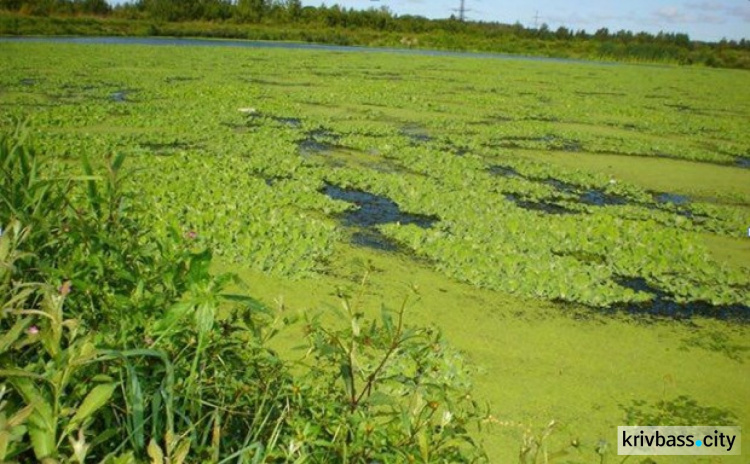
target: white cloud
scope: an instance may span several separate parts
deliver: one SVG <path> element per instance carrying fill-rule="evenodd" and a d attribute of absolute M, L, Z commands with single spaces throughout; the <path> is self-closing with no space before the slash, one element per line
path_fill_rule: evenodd
<path fill-rule="evenodd" d="M 652 13 L 652 22 L 674 24 L 723 24 L 727 22 L 729 16 L 740 16 L 746 21 L 750 21 L 750 8 L 746 7 L 730 7 L 723 3 L 714 1 L 706 1 L 697 3 L 685 3 L 684 9 L 676 6 L 669 6 L 660 8 Z"/>
<path fill-rule="evenodd" d="M 687 22 L 689 17 L 683 12 L 678 8 L 673 6 L 669 6 L 658 9 L 653 13 L 657 18 L 669 23 L 676 23 Z"/>
<path fill-rule="evenodd" d="M 725 23 L 727 17 L 731 17 L 738 18 L 745 22 L 750 22 L 750 5 L 746 4 L 738 6 L 737 7 L 736 2 L 730 3 L 718 1 L 704 1 L 700 2 L 689 2 L 685 4 L 686 8 L 708 14 L 708 18 L 715 18 L 717 14 L 725 17 L 720 22 L 712 21 L 715 23 Z M 705 19 L 706 17 L 700 16 Z M 709 20 L 708 22 L 713 22 Z"/>

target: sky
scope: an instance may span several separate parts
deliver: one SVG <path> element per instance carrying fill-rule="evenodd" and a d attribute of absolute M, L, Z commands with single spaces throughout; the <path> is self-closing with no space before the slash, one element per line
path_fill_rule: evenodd
<path fill-rule="evenodd" d="M 578 0 L 574 1 L 566 0 L 465 0 L 466 19 L 510 23 L 519 22 L 526 26 L 532 27 L 546 23 L 552 30 L 562 26 L 575 30 L 582 29 L 592 33 L 603 26 L 614 32 L 621 29 L 654 33 L 661 31 L 687 33 L 693 40 L 716 41 L 726 38 L 730 40 L 750 39 L 750 0 Z M 462 0 L 303 0 L 304 5 L 338 4 L 342 6 L 360 9 L 385 6 L 398 15 L 412 14 L 433 18 L 445 18 L 456 13 Z M 123 0 L 113 0 L 113 4 Z"/>

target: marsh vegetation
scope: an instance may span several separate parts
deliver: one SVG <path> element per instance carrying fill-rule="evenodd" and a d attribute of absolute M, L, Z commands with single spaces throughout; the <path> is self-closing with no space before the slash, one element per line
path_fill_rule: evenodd
<path fill-rule="evenodd" d="M 749 101 L 742 71 L 298 50 L 6 42 L 0 49 L 0 125 L 3 131 L 2 281 L 4 298 L 2 352 L 5 417 L 11 417 L 9 459 L 24 460 L 48 446 L 73 462 L 78 442 L 89 446 L 89 458 L 123 462 L 160 453 L 213 462 L 239 458 L 322 462 L 479 461 L 485 449 L 491 462 L 510 462 L 544 448 L 576 463 L 612 458 L 615 426 L 637 420 L 688 423 L 701 418 L 737 424 L 747 421 L 747 323 L 750 307 L 750 169 Z M 314 316 L 319 309 L 343 303 L 343 312 Z M 544 429 L 553 419 L 557 425 L 549 437 Z"/>

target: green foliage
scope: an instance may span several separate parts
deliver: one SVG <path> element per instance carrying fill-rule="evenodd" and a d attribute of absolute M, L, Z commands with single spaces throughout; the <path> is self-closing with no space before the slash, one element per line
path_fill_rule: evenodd
<path fill-rule="evenodd" d="M 126 201 L 131 197 L 122 190 L 124 155 L 107 158 L 103 176 L 84 157 L 82 177 L 50 176 L 37 154 L 11 135 L 0 144 L 4 171 L 0 200 L 10 207 L 0 237 L 0 458 L 4 462 L 82 463 L 87 462 L 225 462 L 229 460 L 339 462 L 370 462 L 369 456 L 391 462 L 405 452 L 443 462 L 475 461 L 484 454 L 468 432 L 481 418 L 473 403 L 466 409 L 456 395 L 468 395 L 460 358 L 429 332 L 404 330 L 400 311 L 396 330 L 386 314 L 382 327 L 373 324 L 366 332 L 376 346 L 367 359 L 379 366 L 369 373 L 365 389 L 357 389 L 357 406 L 330 386 L 338 382 L 339 373 L 329 371 L 324 360 L 338 360 L 318 338 L 327 331 L 317 322 L 309 322 L 310 355 L 320 359 L 325 368 L 315 365 L 293 376 L 290 364 L 269 348 L 269 341 L 282 327 L 282 316 L 248 296 L 225 293 L 227 285 L 239 283 L 234 275 L 211 275 L 211 252 L 191 250 L 178 233 L 158 236 L 140 223 L 141 214 Z M 419 384 L 398 386 L 391 376 L 407 362 L 428 370 Z M 58 284 L 61 262 L 87 271 L 84 275 Z M 426 394 L 443 401 L 440 425 L 431 418 L 438 408 L 424 409 Z M 360 439 L 362 424 L 389 426 L 375 433 L 376 441 Z M 329 419 L 338 432 L 326 427 L 321 418 Z M 153 272 L 162 273 L 163 284 L 153 277 Z M 56 237 L 65 224 L 65 238 Z M 366 343 L 359 336 L 350 343 Z M 360 319 L 352 313 L 353 325 Z"/>
<path fill-rule="evenodd" d="M 471 390 L 462 356 L 447 346 L 436 329 L 405 327 L 404 322 L 407 299 L 396 312 L 383 307 L 379 320 L 366 318 L 356 303 L 343 296 L 343 311 L 334 310 L 337 319 L 349 323 L 339 330 L 327 329 L 320 321 L 319 316 L 308 318 L 306 326 L 309 357 L 308 372 L 294 388 L 299 414 L 289 418 L 296 436 L 289 444 L 290 454 L 287 459 L 308 454 L 313 462 L 388 462 L 394 459 L 401 462 L 476 462 L 486 458 L 471 437 L 470 427 L 481 425 L 482 412 L 471 396 Z M 361 285 L 364 291 L 366 274 Z"/>

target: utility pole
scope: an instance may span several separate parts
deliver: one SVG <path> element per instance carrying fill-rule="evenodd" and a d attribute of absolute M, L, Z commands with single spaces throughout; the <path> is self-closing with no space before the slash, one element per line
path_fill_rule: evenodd
<path fill-rule="evenodd" d="M 454 9 L 453 11 L 457 11 L 459 14 L 459 20 L 463 22 L 464 21 L 466 16 L 465 13 L 470 10 L 467 9 L 465 5 L 465 0 L 461 0 L 460 2 L 460 6 L 458 9 Z"/>
<path fill-rule="evenodd" d="M 534 28 L 537 29 L 539 28 L 539 18 L 540 18 L 538 10 L 536 10 L 534 18 Z"/>

